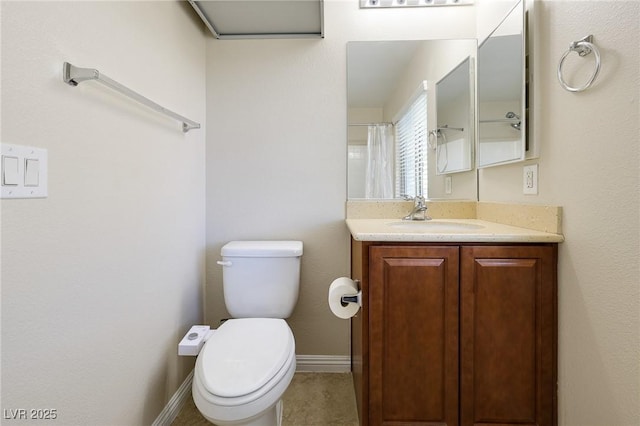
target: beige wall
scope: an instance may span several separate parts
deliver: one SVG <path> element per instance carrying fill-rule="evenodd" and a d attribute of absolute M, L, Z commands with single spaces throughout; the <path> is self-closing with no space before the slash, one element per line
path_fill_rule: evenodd
<path fill-rule="evenodd" d="M 49 172 L 48 199 L 2 200 L 2 409 L 10 410 L 38 408 L 58 410 L 56 422 L 3 420 L 2 424 L 118 425 L 151 424 L 193 367 L 193 358 L 178 357 L 176 344 L 190 325 L 202 321 L 202 289 L 204 274 L 204 129 L 182 134 L 180 123 L 150 110 L 92 81 L 73 88 L 62 82 L 63 60 L 82 67 L 94 67 L 160 104 L 205 124 L 205 40 L 188 4 L 169 2 L 1 2 L 2 56 L 2 142 L 48 149 Z"/>
<path fill-rule="evenodd" d="M 636 1 L 547 1 L 536 3 L 535 112 L 535 128 L 540 147 L 540 159 L 526 162 L 539 164 L 539 196 L 522 196 L 522 164 L 486 169 L 480 173 L 480 200 L 563 205 L 563 228 L 566 241 L 560 245 L 559 260 L 559 413 L 561 425 L 582 426 L 631 426 L 640 424 L 640 188 L 639 184 L 640 164 L 640 95 L 640 3 Z M 557 62 L 570 43 L 592 33 L 602 56 L 602 70 L 594 86 L 583 93 L 570 93 L 560 87 L 556 75 Z M 565 77 L 576 86 L 584 82 L 593 68 L 593 55 L 581 59 L 574 54 L 567 61 L 568 68 L 583 61 L 582 73 L 572 80 L 570 71 Z"/>

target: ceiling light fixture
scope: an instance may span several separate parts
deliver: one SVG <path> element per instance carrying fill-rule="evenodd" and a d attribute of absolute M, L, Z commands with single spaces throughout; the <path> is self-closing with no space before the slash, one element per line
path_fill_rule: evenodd
<path fill-rule="evenodd" d="M 450 6 L 457 6 L 470 5 L 474 4 L 474 0 L 360 0 L 360 8 L 389 8 L 412 7 Z"/>

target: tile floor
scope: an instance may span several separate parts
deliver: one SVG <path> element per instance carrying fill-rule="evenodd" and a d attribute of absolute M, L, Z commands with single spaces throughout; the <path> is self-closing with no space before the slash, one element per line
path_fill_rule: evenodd
<path fill-rule="evenodd" d="M 352 377 L 350 373 L 300 373 L 295 374 L 293 379 L 283 398 L 284 409 L 282 426 L 358 426 L 358 419 Z M 211 425 L 198 411 L 190 397 L 171 426 L 207 426 Z"/>

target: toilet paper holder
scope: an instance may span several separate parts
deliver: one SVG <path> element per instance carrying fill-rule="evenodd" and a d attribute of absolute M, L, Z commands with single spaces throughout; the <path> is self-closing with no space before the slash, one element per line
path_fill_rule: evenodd
<path fill-rule="evenodd" d="M 351 295 L 343 295 L 340 299 L 342 306 L 346 306 L 350 303 L 355 303 L 361 306 L 361 298 L 362 294 L 361 290 L 356 293 L 357 294 Z M 355 279 L 354 282 L 358 287 L 359 289 L 360 285 L 360 280 Z"/>

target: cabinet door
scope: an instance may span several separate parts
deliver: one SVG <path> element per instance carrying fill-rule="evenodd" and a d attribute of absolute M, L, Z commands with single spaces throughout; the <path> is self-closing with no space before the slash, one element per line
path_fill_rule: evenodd
<path fill-rule="evenodd" d="M 532 246 L 463 247 L 461 253 L 461 425 L 551 425 L 556 424 L 556 245 Z"/>
<path fill-rule="evenodd" d="M 369 383 L 370 387 L 369 406 L 370 425 L 456 425 L 458 421 L 458 345 L 459 247 L 440 247 L 376 246 L 370 248 L 369 327 Z"/>

